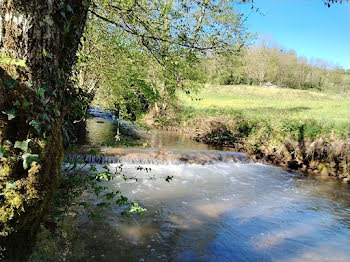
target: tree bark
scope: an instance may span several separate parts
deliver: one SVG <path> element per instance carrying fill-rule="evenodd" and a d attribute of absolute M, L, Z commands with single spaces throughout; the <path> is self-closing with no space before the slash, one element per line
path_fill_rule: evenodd
<path fill-rule="evenodd" d="M 30 0 L 0 0 L 0 150 L 0 259 L 8 259 L 12 261 L 20 261 L 26 258 L 35 242 L 35 235 L 42 220 L 47 212 L 58 181 L 60 177 L 60 165 L 63 153 L 61 130 L 61 111 L 66 107 L 65 100 L 65 93 L 71 86 L 70 80 L 71 70 L 83 30 L 90 0 Z"/>

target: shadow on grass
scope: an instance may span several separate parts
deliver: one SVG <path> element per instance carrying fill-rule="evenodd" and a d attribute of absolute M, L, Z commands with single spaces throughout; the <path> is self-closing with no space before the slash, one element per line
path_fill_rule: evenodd
<path fill-rule="evenodd" d="M 257 112 L 261 112 L 261 111 L 265 112 L 278 113 L 284 112 L 289 113 L 296 113 L 309 110 L 312 109 L 309 107 L 299 106 L 297 107 L 280 108 L 272 107 L 260 107 L 245 109 L 241 111 L 245 112 L 243 111 Z"/>

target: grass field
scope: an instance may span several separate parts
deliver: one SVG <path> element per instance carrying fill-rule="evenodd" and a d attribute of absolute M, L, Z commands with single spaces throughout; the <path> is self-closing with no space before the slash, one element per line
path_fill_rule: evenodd
<path fill-rule="evenodd" d="M 239 115 L 248 119 L 261 120 L 271 122 L 271 125 L 275 125 L 281 122 L 291 121 L 304 122 L 313 122 L 325 127 L 325 130 L 334 131 L 338 136 L 343 137 L 347 134 L 349 126 L 349 107 L 350 97 L 346 95 L 332 94 L 303 90 L 299 90 L 283 88 L 271 88 L 252 86 L 206 86 L 197 94 L 193 96 L 200 100 L 195 100 L 185 95 L 180 95 L 181 100 L 183 101 L 187 111 L 192 115 L 203 116 L 235 116 Z"/>

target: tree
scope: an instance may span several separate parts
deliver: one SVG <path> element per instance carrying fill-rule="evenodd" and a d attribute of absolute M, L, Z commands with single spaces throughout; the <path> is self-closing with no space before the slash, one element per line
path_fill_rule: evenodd
<path fill-rule="evenodd" d="M 102 25 L 109 30 L 108 34 L 110 38 L 114 38 L 112 46 L 118 43 L 124 48 L 123 54 L 119 53 L 119 49 L 114 49 L 101 45 L 99 55 L 103 49 L 106 54 L 112 54 L 116 57 L 121 57 L 120 61 L 126 61 L 115 63 L 105 63 L 109 69 L 100 71 L 106 81 L 101 81 L 97 93 L 96 99 L 105 104 L 106 100 L 98 99 L 101 94 L 111 94 L 108 104 L 112 104 L 117 100 L 122 106 L 133 100 L 133 105 L 137 105 L 137 99 L 130 91 L 130 85 L 138 88 L 143 87 L 147 89 L 147 93 L 151 95 L 156 114 L 159 116 L 176 101 L 176 90 L 182 90 L 189 92 L 197 87 L 201 76 L 199 69 L 200 58 L 209 53 L 214 53 L 229 49 L 235 50 L 245 42 L 246 35 L 241 12 L 235 11 L 233 4 L 237 1 L 212 1 L 204 0 L 200 1 L 169 0 L 165 1 L 97 1 L 90 12 L 107 23 Z M 134 77 L 127 82 L 123 72 L 133 73 Z M 123 92 L 128 94 L 129 101 L 123 100 Z M 114 76 L 107 76 L 107 71 L 115 71 Z M 112 35 L 124 35 L 122 39 Z M 124 58 L 127 53 L 131 54 L 125 60 Z M 88 25 L 96 26 L 96 23 L 88 23 Z M 95 59 L 105 62 L 105 54 L 103 59 Z M 98 29 L 95 34 L 100 34 Z M 129 99 L 133 96 L 136 100 Z M 137 86 L 135 81 L 139 80 Z"/>
<path fill-rule="evenodd" d="M 18 0 L 2 0 L 0 4 L 0 48 L 1 52 L 0 63 L 0 163 L 0 244 L 5 256 L 13 260 L 23 260 L 34 243 L 36 231 L 47 211 L 60 177 L 60 164 L 63 153 L 61 128 L 63 120 L 73 107 L 75 103 L 71 96 L 76 96 L 71 79 L 72 67 L 76 60 L 76 54 L 89 10 L 92 14 L 129 34 L 162 66 L 163 79 L 171 79 L 171 84 L 166 83 L 166 93 L 173 94 L 175 86 L 192 75 L 187 65 L 180 62 L 195 59 L 194 53 L 199 50 L 204 53 L 210 50 L 220 50 L 244 43 L 244 36 L 241 25 L 243 22 L 242 15 L 233 11 L 233 1 L 220 0 L 216 1 L 158 1 L 116 0 L 97 0 L 91 5 L 90 0 L 32 1 Z M 22 252 L 16 252 L 19 246 Z M 188 76 L 182 77 L 184 71 Z"/>
<path fill-rule="evenodd" d="M 120 116 L 134 118 L 147 110 L 149 104 L 154 103 L 157 97 L 157 91 L 150 76 L 150 70 L 154 71 L 157 67 L 152 58 L 145 52 L 141 49 L 139 45 L 122 30 L 104 21 L 90 15 L 83 38 L 82 47 L 78 54 L 78 63 L 76 67 L 78 73 L 78 86 L 92 94 L 94 98 L 91 105 L 103 108 L 118 110 Z"/>
<path fill-rule="evenodd" d="M 71 87 L 70 79 L 72 66 L 75 61 L 75 57 L 83 30 L 90 0 L 83 0 L 42 1 L 6 0 L 0 2 L 0 48 L 1 52 L 0 85 L 0 191 L 0 247 L 6 257 L 15 261 L 24 259 L 33 245 L 36 233 L 40 223 L 47 212 L 50 202 L 55 191 L 55 186 L 60 176 L 60 168 L 63 152 L 61 131 L 62 119 L 67 113 L 71 105 L 67 104 L 66 95 Z"/>

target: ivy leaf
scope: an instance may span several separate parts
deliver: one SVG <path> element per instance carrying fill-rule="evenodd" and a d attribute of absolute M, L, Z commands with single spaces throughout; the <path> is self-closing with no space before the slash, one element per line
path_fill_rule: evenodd
<path fill-rule="evenodd" d="M 23 102 L 23 107 L 25 108 L 32 104 L 32 103 L 28 101 L 25 99 Z"/>
<path fill-rule="evenodd" d="M 39 134 L 41 130 L 41 122 L 37 120 L 33 120 L 28 124 L 31 125 Z"/>
<path fill-rule="evenodd" d="M 9 109 L 11 110 L 2 111 L 2 113 L 7 115 L 8 116 L 8 120 L 12 120 L 13 119 L 16 117 L 16 110 L 14 109 Z"/>
<path fill-rule="evenodd" d="M 38 154 L 34 154 L 26 153 L 22 155 L 23 162 L 23 166 L 24 170 L 27 170 L 33 161 L 34 162 L 38 162 L 39 160 L 39 156 Z"/>
<path fill-rule="evenodd" d="M 17 99 L 14 103 L 14 106 L 18 106 L 16 107 L 20 106 L 20 103 Z"/>
<path fill-rule="evenodd" d="M 33 85 L 30 81 L 26 81 L 25 84 L 28 88 L 32 88 L 33 86 Z"/>
<path fill-rule="evenodd" d="M 17 189 L 17 188 L 16 184 L 12 182 L 8 182 L 6 185 L 6 189 Z"/>
<path fill-rule="evenodd" d="M 40 87 L 37 91 L 37 94 L 40 96 L 38 97 L 44 98 L 45 96 L 45 89 L 41 88 Z"/>
<path fill-rule="evenodd" d="M 56 107 L 54 110 L 56 116 L 60 116 L 61 114 L 61 113 Z"/>
<path fill-rule="evenodd" d="M 14 147 L 15 148 L 21 149 L 22 151 L 27 152 L 29 143 L 31 142 L 31 139 L 27 139 L 26 141 L 16 141 Z"/>
<path fill-rule="evenodd" d="M 47 114 L 43 114 L 42 117 L 43 120 L 49 122 L 50 124 L 51 120 L 50 118 Z"/>
<path fill-rule="evenodd" d="M 1 146 L 0 149 L 0 158 L 7 158 L 8 156 L 8 155 L 5 148 Z"/>
<path fill-rule="evenodd" d="M 15 87 L 16 87 L 16 86 L 18 83 L 18 81 L 11 79 L 7 77 L 2 77 L 2 80 L 4 84 L 7 87 L 5 88 L 11 89 Z"/>
<path fill-rule="evenodd" d="M 11 147 L 13 145 L 11 141 L 7 140 L 5 140 L 5 145 L 9 147 Z"/>
<path fill-rule="evenodd" d="M 71 6 L 68 4 L 67 6 L 67 10 L 68 12 L 73 14 L 74 12 Z"/>

